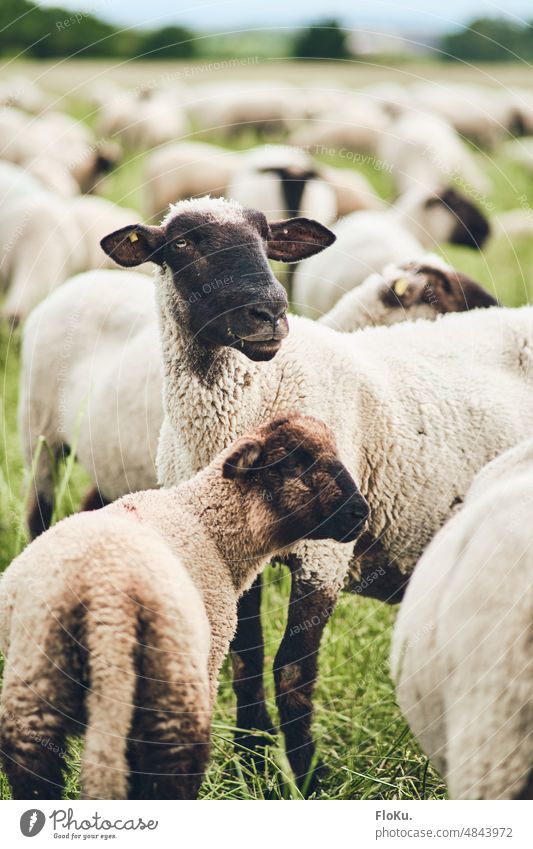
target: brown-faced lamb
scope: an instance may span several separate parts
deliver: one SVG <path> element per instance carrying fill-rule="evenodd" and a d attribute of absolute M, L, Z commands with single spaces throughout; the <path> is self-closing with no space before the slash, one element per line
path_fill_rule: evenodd
<path fill-rule="evenodd" d="M 370 560 L 379 555 L 387 570 L 395 568 L 406 579 L 425 546 L 447 518 L 478 470 L 496 455 L 529 434 L 533 421 L 533 376 L 529 341 L 533 333 L 533 309 L 494 309 L 444 317 L 437 322 L 413 322 L 348 334 L 296 317 L 286 320 L 287 294 L 272 272 L 267 260 L 298 261 L 332 244 L 333 234 L 320 224 L 303 218 L 268 223 L 263 214 L 220 199 L 205 198 L 176 204 L 160 226 L 133 224 L 103 239 L 103 249 L 125 267 L 151 260 L 160 268 L 156 285 L 162 333 L 165 413 L 158 449 L 158 473 L 164 486 L 189 478 L 227 444 L 254 425 L 289 407 L 323 418 L 334 430 L 342 459 L 358 481 L 373 510 L 364 548 Z M 293 548 L 286 557 L 293 579 L 286 632 L 275 660 L 277 698 L 290 761 L 300 781 L 304 783 L 315 753 L 311 735 L 312 697 L 321 635 L 350 569 L 357 582 L 361 567 L 359 554 L 335 543 L 306 541 Z M 237 717 L 247 708 L 246 721 L 256 728 L 270 727 L 263 697 L 259 628 L 248 606 L 247 619 L 237 633 L 240 661 L 254 685 Z M 225 280 L 226 285 L 210 289 L 209 297 L 199 297 L 202 281 Z M 296 625 L 315 616 L 318 626 L 304 633 Z M 256 607 L 261 595 L 255 588 Z"/>
<path fill-rule="evenodd" d="M 178 488 L 138 492 L 102 509 L 64 519 L 32 543 L 9 567 L 0 582 L 0 646 L 6 659 L 0 718 L 0 752 L 15 798 L 60 798 L 66 734 L 85 734 L 81 782 L 85 798 L 188 798 L 196 796 L 208 758 L 211 711 L 216 694 L 218 673 L 237 626 L 237 599 L 251 584 L 271 556 L 301 538 L 355 540 L 367 518 L 369 508 L 338 456 L 333 435 L 322 422 L 298 415 L 289 415 L 262 425 L 223 452 L 202 472 Z"/>

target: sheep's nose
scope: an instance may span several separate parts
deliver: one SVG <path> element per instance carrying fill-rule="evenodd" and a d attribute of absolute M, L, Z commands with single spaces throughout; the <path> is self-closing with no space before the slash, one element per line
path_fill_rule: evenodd
<path fill-rule="evenodd" d="M 280 305 L 272 306 L 263 305 L 250 308 L 250 315 L 257 320 L 268 323 L 275 327 L 278 322 L 285 317 L 286 307 L 285 305 Z"/>

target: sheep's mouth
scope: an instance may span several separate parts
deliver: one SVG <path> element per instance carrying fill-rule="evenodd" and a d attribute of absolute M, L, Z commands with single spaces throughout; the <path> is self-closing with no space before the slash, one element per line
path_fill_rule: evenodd
<path fill-rule="evenodd" d="M 256 361 L 266 361 L 270 360 L 276 355 L 280 348 L 282 343 L 282 339 L 271 338 L 266 340 L 255 340 L 239 338 L 233 342 L 231 346 L 240 351 L 251 360 Z"/>

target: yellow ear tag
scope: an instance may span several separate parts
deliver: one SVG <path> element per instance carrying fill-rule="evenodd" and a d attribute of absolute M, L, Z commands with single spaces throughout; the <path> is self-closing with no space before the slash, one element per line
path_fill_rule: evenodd
<path fill-rule="evenodd" d="M 129 239 L 131 243 L 136 243 L 134 242 L 138 241 L 138 236 L 136 232 L 133 232 L 129 234 Z"/>
<path fill-rule="evenodd" d="M 404 295 L 408 288 L 409 282 L 406 278 L 400 278 L 395 281 L 393 288 L 396 295 L 400 297 Z"/>

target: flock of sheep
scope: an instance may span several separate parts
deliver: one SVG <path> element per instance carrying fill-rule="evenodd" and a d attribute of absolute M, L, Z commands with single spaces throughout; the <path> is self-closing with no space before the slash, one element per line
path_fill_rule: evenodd
<path fill-rule="evenodd" d="M 0 755 L 15 798 L 58 798 L 63 790 L 66 735 L 84 735 L 81 783 L 84 798 L 195 798 L 209 760 L 211 719 L 221 665 L 231 649 L 240 748 L 259 763 L 265 739 L 276 727 L 265 706 L 260 615 L 262 569 L 273 558 L 290 567 L 291 593 L 286 630 L 274 662 L 277 705 L 288 757 L 299 786 L 318 791 L 325 766 L 317 759 L 312 734 L 313 697 L 321 636 L 342 590 L 401 604 L 392 643 L 391 664 L 399 704 L 416 736 L 456 798 L 533 798 L 531 667 L 533 561 L 528 513 L 533 490 L 533 309 L 505 309 L 480 285 L 430 251 L 446 241 L 478 249 L 502 229 L 520 231 L 531 225 L 519 209 L 508 225 L 489 219 L 474 196 L 491 190 L 464 137 L 489 150 L 512 133 L 533 133 L 533 94 L 523 91 L 491 95 L 468 87 L 379 85 L 360 91 L 313 92 L 281 84 L 162 85 L 130 91 L 107 84 L 86 94 L 96 113 L 96 131 L 53 108 L 52 97 L 27 81 L 0 89 L 0 232 L 5 321 L 23 322 L 18 427 L 32 491 L 26 520 L 32 541 L 8 568 L 0 582 L 0 647 L 6 660 L 0 712 Z M 147 151 L 143 166 L 144 217 L 97 195 L 123 151 Z M 388 207 L 358 170 L 323 165 L 317 157 L 323 147 L 371 155 L 391 169 L 397 200 Z M 55 523 L 57 464 L 71 451 L 93 481 L 80 513 Z M 272 142 L 239 152 L 219 145 L 250 128 Z M 269 261 L 291 264 L 282 286 Z M 193 127 L 210 141 L 183 139 Z"/>

